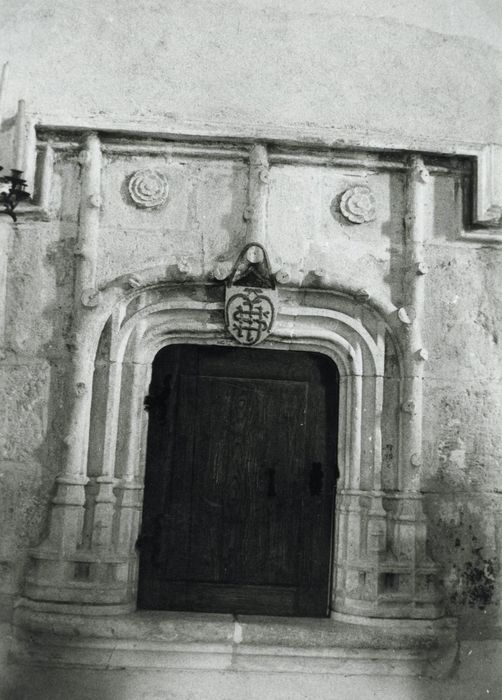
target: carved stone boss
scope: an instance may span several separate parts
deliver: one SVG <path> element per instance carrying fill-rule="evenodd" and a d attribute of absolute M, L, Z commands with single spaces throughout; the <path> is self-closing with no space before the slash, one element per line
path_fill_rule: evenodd
<path fill-rule="evenodd" d="M 167 200 L 169 192 L 169 184 L 164 173 L 153 169 L 141 169 L 132 174 L 128 183 L 128 188 L 131 199 L 138 208 L 156 208 L 165 204 Z"/>
<path fill-rule="evenodd" d="M 225 323 L 227 331 L 241 344 L 250 346 L 259 344 L 271 333 L 276 315 L 277 295 L 274 278 L 271 272 L 269 260 L 266 251 L 259 243 L 249 243 L 242 250 L 226 282 L 225 309 Z"/>
<path fill-rule="evenodd" d="M 343 216 L 352 223 L 360 224 L 372 221 L 376 218 L 376 207 L 375 198 L 369 187 L 360 185 L 352 187 L 344 192 L 340 200 L 340 210 Z"/>

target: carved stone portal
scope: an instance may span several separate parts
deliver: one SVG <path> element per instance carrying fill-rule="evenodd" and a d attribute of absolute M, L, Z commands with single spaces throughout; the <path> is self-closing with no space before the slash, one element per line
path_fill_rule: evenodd
<path fill-rule="evenodd" d="M 136 608 L 137 550 L 144 479 L 147 419 L 143 407 L 154 356 L 168 344 L 259 345 L 264 348 L 325 353 L 336 365 L 340 374 L 337 455 L 340 472 L 336 496 L 336 525 L 332 553 L 332 613 L 359 617 L 433 619 L 443 615 L 441 599 L 435 583 L 437 570 L 427 551 L 427 530 L 419 482 L 422 459 L 423 370 L 424 358 L 421 331 L 424 298 L 423 251 L 426 196 L 422 159 L 414 155 L 408 164 L 406 208 L 402 213 L 407 224 L 404 268 L 418 271 L 410 279 L 401 311 L 379 291 L 362 291 L 360 278 L 346 281 L 334 265 L 311 287 L 298 279 L 277 291 L 263 242 L 267 240 L 265 182 L 249 196 L 255 213 L 246 232 L 247 242 L 222 287 L 190 272 L 189 251 L 179 250 L 174 281 L 166 271 L 166 261 L 149 268 L 145 261 L 129 260 L 125 276 L 100 283 L 97 276 L 101 210 L 89 204 L 89 198 L 100 193 L 103 154 L 98 135 L 86 135 L 87 158 L 82 166 L 78 247 L 88 255 L 77 256 L 75 291 L 74 350 L 68 385 L 73 390 L 69 399 L 65 458 L 52 503 L 46 538 L 31 552 L 23 593 L 28 605 L 58 611 L 61 604 L 102 614 L 124 614 Z M 137 171 L 128 183 L 131 197 L 138 206 L 159 206 L 167 196 L 167 179 L 155 170 Z M 358 222 L 368 221 L 374 214 L 374 197 L 366 187 L 357 186 L 342 197 L 344 211 Z M 254 148 L 250 182 L 266 160 L 264 146 Z M 396 456 L 383 474 L 382 447 Z M 99 303 L 93 307 L 94 291 L 99 289 Z M 180 273 L 194 278 L 180 281 Z"/>

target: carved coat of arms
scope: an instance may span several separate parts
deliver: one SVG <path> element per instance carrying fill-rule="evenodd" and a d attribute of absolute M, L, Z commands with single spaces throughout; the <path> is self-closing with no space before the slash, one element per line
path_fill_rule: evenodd
<path fill-rule="evenodd" d="M 228 332 L 240 343 L 246 345 L 256 345 L 265 339 L 272 330 L 276 313 L 277 294 L 267 255 L 262 246 L 258 244 L 248 244 L 240 254 L 232 271 L 227 280 L 225 306 L 225 321 Z"/>

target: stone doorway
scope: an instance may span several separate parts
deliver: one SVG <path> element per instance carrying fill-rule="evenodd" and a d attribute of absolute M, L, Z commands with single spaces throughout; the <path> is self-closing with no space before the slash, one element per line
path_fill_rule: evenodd
<path fill-rule="evenodd" d="M 154 358 L 166 346 L 183 344 L 245 350 L 229 337 L 224 322 L 224 291 L 220 285 L 170 284 L 158 281 L 156 269 L 144 274 L 143 287 L 131 290 L 118 303 L 114 298 L 89 320 L 89 327 L 81 330 L 82 347 L 75 364 L 75 394 L 65 471 L 58 478 L 46 538 L 33 550 L 25 588 L 26 599 L 57 605 L 59 600 L 109 614 L 127 613 L 137 608 L 138 556 L 137 543 L 143 504 L 148 420 L 143 404 L 149 386 Z M 410 397 L 419 396 L 419 379 L 407 374 L 400 317 L 378 300 L 363 303 L 350 297 L 351 287 L 344 291 L 280 289 L 279 312 L 273 331 L 257 348 L 247 348 L 256 358 L 263 352 L 278 351 L 284 362 L 295 353 L 320 353 L 336 364 L 340 376 L 337 454 L 340 477 L 337 487 L 335 536 L 331 552 L 333 585 L 330 605 L 331 613 L 369 617 L 434 618 L 443 614 L 433 579 L 436 569 L 426 552 L 426 524 L 420 495 L 409 489 L 409 479 L 415 478 L 420 432 L 417 420 L 422 406 Z M 383 469 L 381 445 L 391 445 L 394 458 Z"/>
<path fill-rule="evenodd" d="M 327 356 L 309 352 L 248 349 L 216 346 L 172 345 L 161 350 L 154 359 L 148 404 L 149 422 L 143 514 L 140 540 L 140 566 L 138 602 L 139 608 L 323 617 L 329 615 L 334 502 L 337 474 L 338 370 Z"/>

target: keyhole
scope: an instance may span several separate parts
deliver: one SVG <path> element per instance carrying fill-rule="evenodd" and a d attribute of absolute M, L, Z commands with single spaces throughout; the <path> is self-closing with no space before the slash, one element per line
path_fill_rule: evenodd
<path fill-rule="evenodd" d="M 323 480 L 323 476 L 322 463 L 314 462 L 311 469 L 310 474 L 309 484 L 310 488 L 310 494 L 313 496 L 319 495 L 322 491 Z"/>
<path fill-rule="evenodd" d="M 269 468 L 268 470 L 267 468 L 268 480 L 268 485 L 267 496 L 268 498 L 272 498 L 276 496 L 275 485 L 275 469 L 271 468 Z"/>

